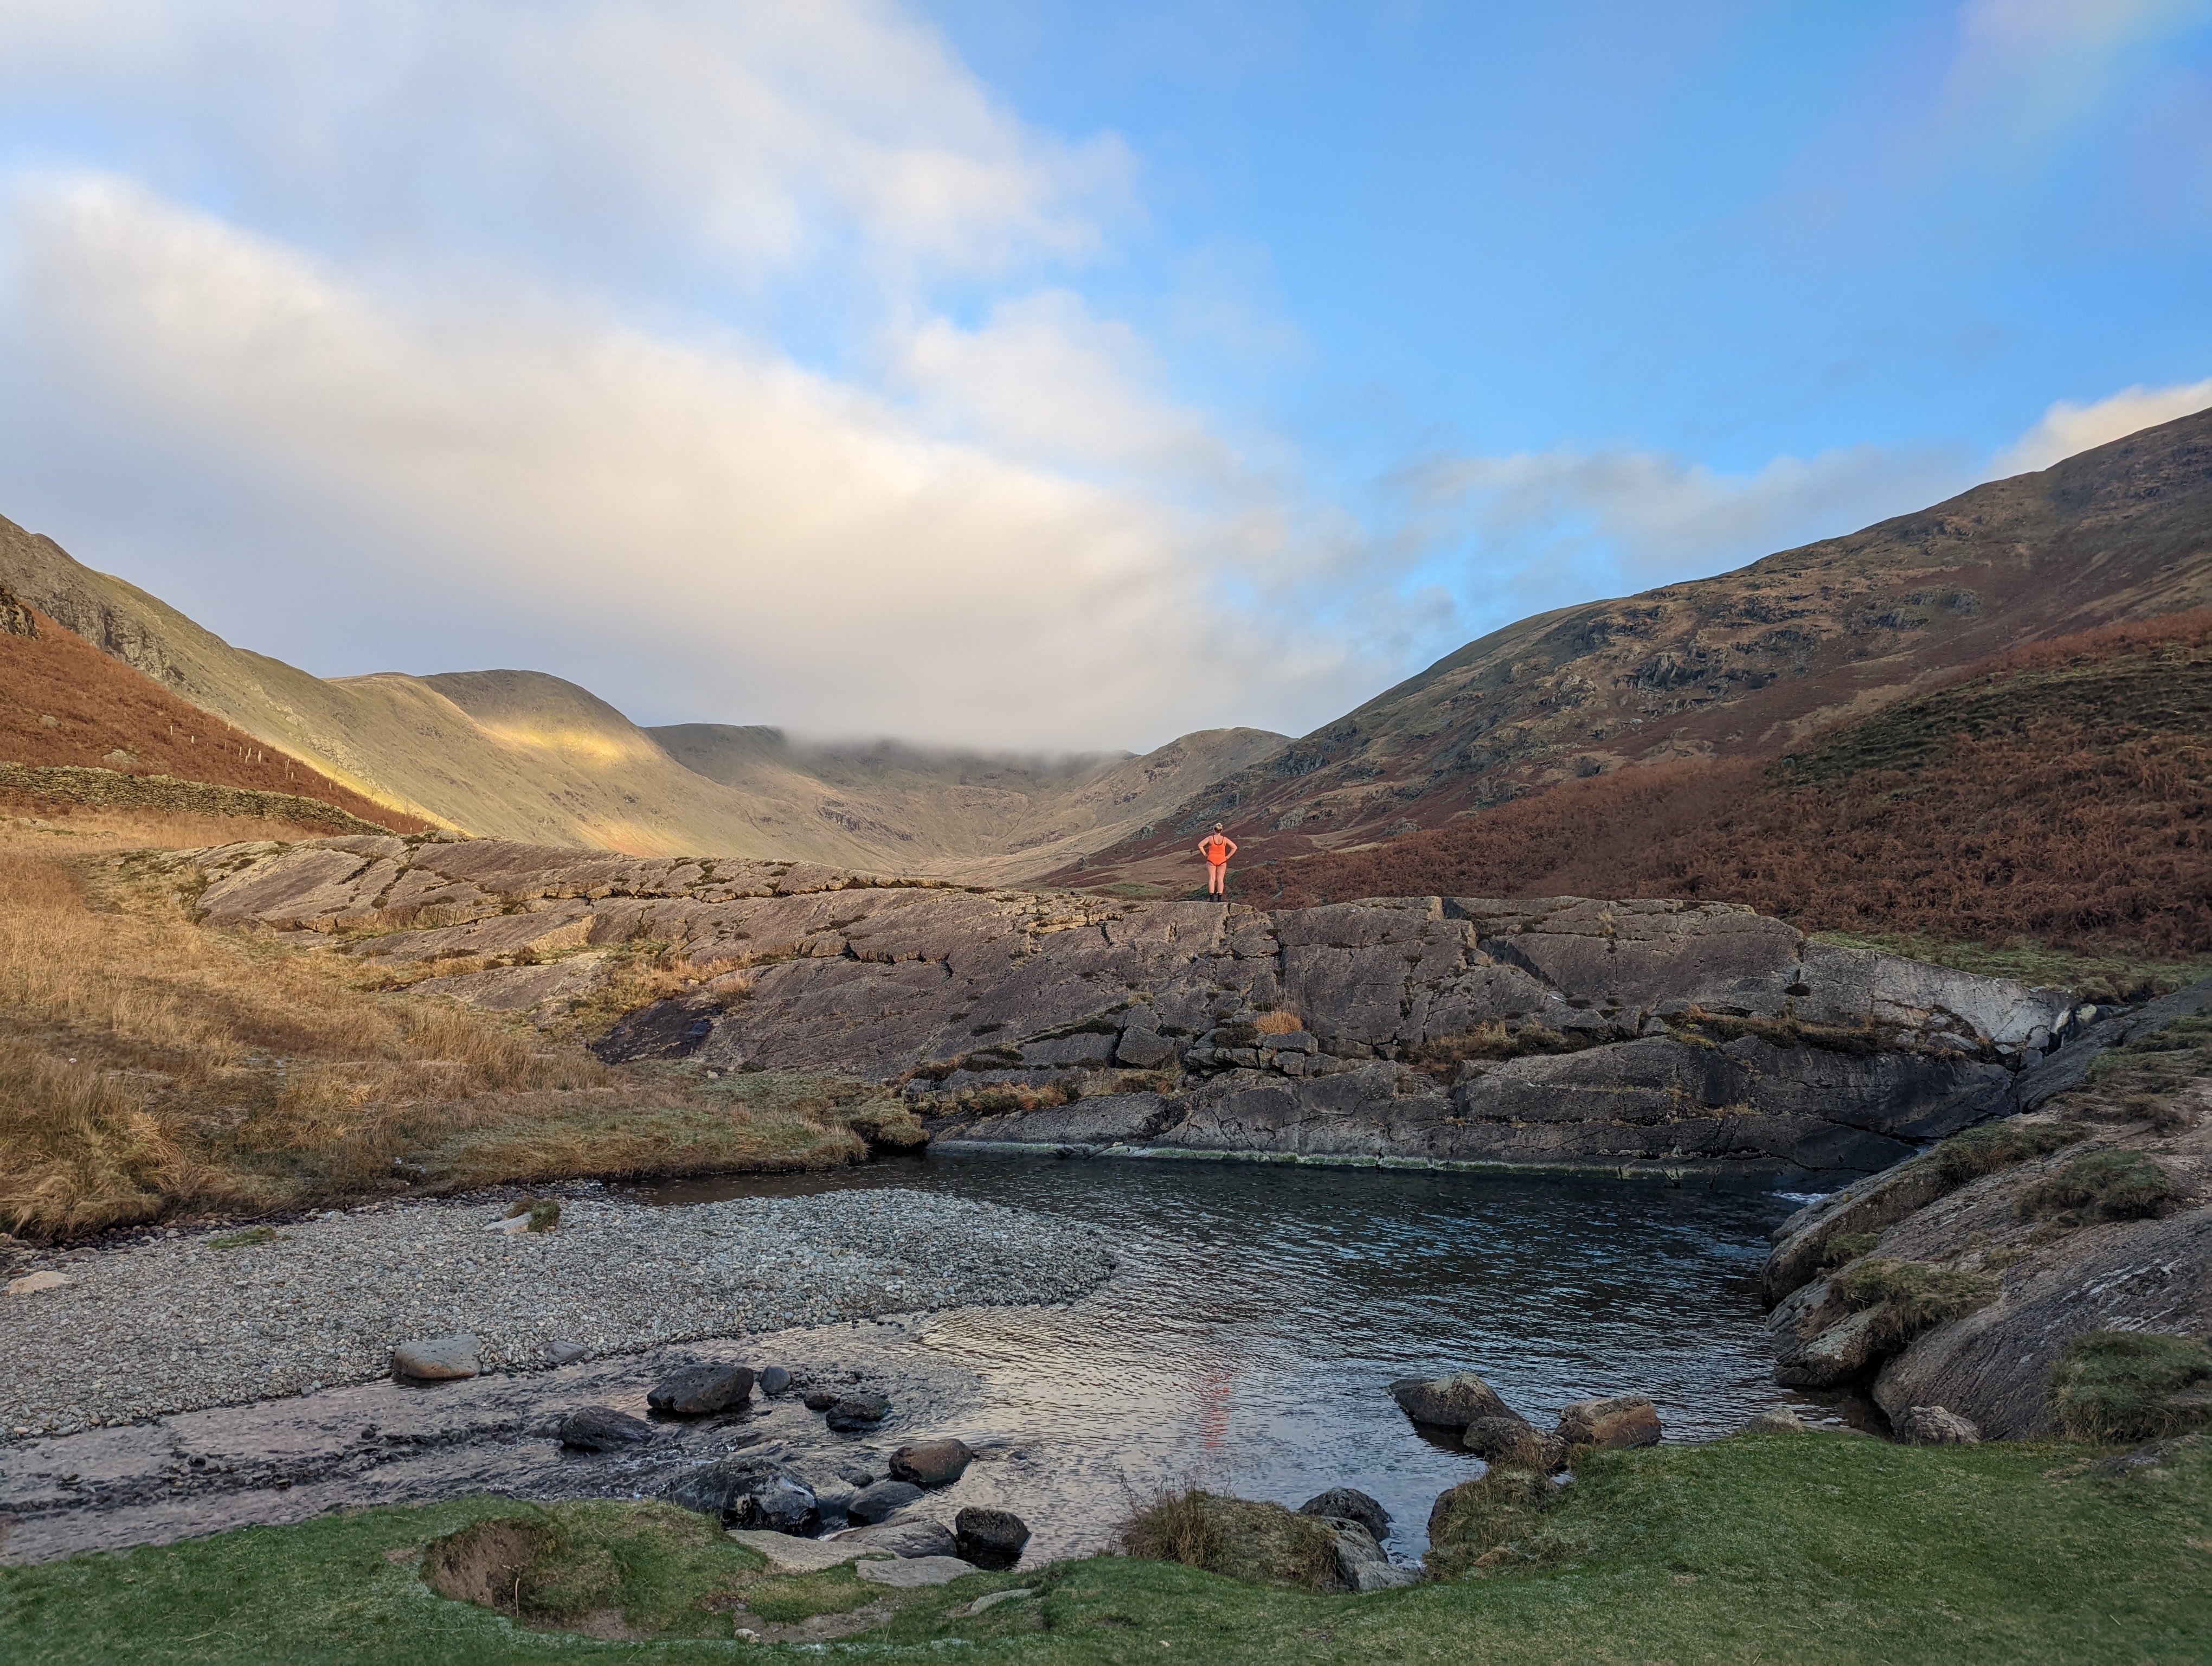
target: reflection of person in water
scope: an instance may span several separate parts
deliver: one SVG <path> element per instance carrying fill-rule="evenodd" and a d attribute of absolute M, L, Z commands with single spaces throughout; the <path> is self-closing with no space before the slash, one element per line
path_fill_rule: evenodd
<path fill-rule="evenodd" d="M 1197 848 L 1208 864 L 1208 891 L 1210 896 L 1225 897 L 1227 862 L 1238 848 L 1235 842 L 1227 837 L 1221 824 L 1216 824 L 1213 830 Z"/>
<path fill-rule="evenodd" d="M 1229 1443 L 1237 1372 L 1234 1364 L 1209 1365 L 1201 1371 L 1197 1385 L 1199 1435 L 1202 1447 L 1216 1450 Z"/>

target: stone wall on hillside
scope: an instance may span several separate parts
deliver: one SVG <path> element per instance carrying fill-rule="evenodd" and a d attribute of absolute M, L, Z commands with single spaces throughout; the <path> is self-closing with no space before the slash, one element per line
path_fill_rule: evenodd
<path fill-rule="evenodd" d="M 629 859 L 488 842 L 348 838 L 295 846 L 243 845 L 179 857 L 208 876 L 200 904 L 210 924 L 325 933 L 347 952 L 389 967 L 432 970 L 416 988 L 551 1018 L 603 986 L 622 956 L 646 949 L 694 979 L 684 994 L 631 1012 L 598 1044 L 608 1058 L 691 1057 L 709 1067 L 836 1070 L 903 1085 L 946 1140 L 1299 1156 L 1754 1175 L 1868 1173 L 2013 1104 L 2020 1066 L 2059 1049 L 2086 1015 L 2067 994 L 1817 941 L 1740 906 L 1655 900 L 1395 898 L 1276 913 L 1236 905 L 972 889 L 777 862 Z"/>

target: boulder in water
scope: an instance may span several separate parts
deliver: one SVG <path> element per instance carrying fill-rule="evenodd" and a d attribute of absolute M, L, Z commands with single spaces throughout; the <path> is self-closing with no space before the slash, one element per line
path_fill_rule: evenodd
<path fill-rule="evenodd" d="M 1462 1430 L 1480 1420 L 1515 1415 L 1482 1377 L 1468 1371 L 1443 1377 L 1401 1379 L 1389 1384 L 1389 1392 L 1407 1415 L 1417 1424 Z"/>
<path fill-rule="evenodd" d="M 604 1405 L 584 1406 L 566 1415 L 556 1432 L 562 1445 L 574 1450 L 594 1452 L 605 1452 L 649 1443 L 655 1436 L 653 1428 L 642 1420 Z"/>
<path fill-rule="evenodd" d="M 894 1452 L 888 1462 L 892 1478 L 923 1487 L 934 1487 L 951 1484 L 960 1478 L 974 1458 L 974 1452 L 957 1438 L 947 1438 L 905 1444 Z"/>
<path fill-rule="evenodd" d="M 1307 1516 L 1346 1519 L 1360 1524 L 1378 1545 L 1389 1537 L 1392 1517 L 1376 1499 L 1354 1488 L 1335 1487 L 1316 1495 L 1297 1507 L 1297 1513 Z"/>
<path fill-rule="evenodd" d="M 1656 1444 L 1661 1440 L 1661 1423 L 1653 1402 L 1644 1395 L 1620 1395 L 1573 1402 L 1561 1410 L 1556 1437 L 1569 1446 L 1587 1445 L 1620 1449 Z"/>
<path fill-rule="evenodd" d="M 957 1511 L 954 1524 L 958 1555 L 981 1568 L 996 1572 L 1014 1566 L 1031 1535 L 1029 1527 L 1013 1512 L 993 1507 L 970 1506 Z"/>
<path fill-rule="evenodd" d="M 647 1395 L 647 1404 L 653 1411 L 684 1417 L 704 1416 L 744 1405 L 750 1399 L 754 1382 L 752 1371 L 744 1365 L 696 1365 L 672 1373 L 653 1388 Z"/>

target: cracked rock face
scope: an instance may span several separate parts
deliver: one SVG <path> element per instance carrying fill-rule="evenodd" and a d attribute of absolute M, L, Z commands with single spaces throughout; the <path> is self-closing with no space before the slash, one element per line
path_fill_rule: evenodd
<path fill-rule="evenodd" d="M 2013 1107 L 2019 1065 L 2058 1049 L 2077 1025 L 2068 994 L 1814 941 L 1741 906 L 1651 900 L 1400 898 L 1275 912 L 1222 904 L 970 889 L 789 863 L 625 857 L 502 843 L 360 836 L 296 845 L 246 844 L 161 859 L 202 871 L 206 921 L 326 935 L 335 947 L 385 965 L 433 968 L 416 989 L 552 1021 L 602 985 L 622 945 L 666 941 L 700 980 L 694 993 L 630 1015 L 599 1046 L 608 1058 L 692 1056 L 711 1065 L 835 1070 L 906 1085 L 943 1137 L 1054 1145 L 1133 1144 L 1334 1157 L 1847 1177 L 1883 1169 L 1925 1142 Z M 1086 1096 L 1073 1104 L 1029 1110 L 1054 1085 Z"/>

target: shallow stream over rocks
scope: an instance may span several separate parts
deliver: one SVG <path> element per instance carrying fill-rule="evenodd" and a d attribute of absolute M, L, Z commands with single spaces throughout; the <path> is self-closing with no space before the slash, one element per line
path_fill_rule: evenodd
<path fill-rule="evenodd" d="M 1103 1285 L 1060 1304 L 966 1308 L 684 1343 L 424 1389 L 372 1382 L 0 1447 L 0 1513 L 13 1519 L 0 1560 L 17 1561 L 311 1516 L 332 1508 L 494 1491 L 534 1498 L 653 1495 L 686 1468 L 734 1450 L 781 1448 L 793 1462 L 883 1474 L 889 1452 L 906 1441 L 954 1434 L 978 1450 L 979 1461 L 924 1507 L 945 1519 L 965 1504 L 1002 1505 L 1031 1524 L 1030 1562 L 1099 1547 L 1135 1493 L 1185 1480 L 1293 1504 L 1334 1485 L 1373 1493 L 1396 1519 L 1389 1549 L 1401 1560 L 1419 1554 L 1428 1505 L 1439 1491 L 1479 1471 L 1474 1456 L 1409 1426 L 1385 1390 L 1394 1377 L 1472 1367 L 1540 1422 L 1571 1399 L 1630 1391 L 1652 1396 L 1671 1439 L 1716 1437 L 1787 1395 L 1772 1388 L 1755 1282 L 1771 1228 L 1795 1207 L 1788 1198 L 1662 1186 L 1203 1162 L 936 1157 L 815 1177 L 690 1182 L 633 1195 L 665 1205 L 892 1189 L 952 1205 L 941 1219 L 957 1235 L 968 1202 L 1035 1211 L 1040 1242 L 1086 1246 L 1099 1227 L 1119 1264 Z M 892 1414 L 872 1433 L 835 1435 L 792 1394 L 755 1396 L 750 1416 L 674 1426 L 641 1452 L 565 1453 L 549 1432 L 568 1409 L 595 1402 L 641 1414 L 655 1375 L 695 1359 L 786 1365 L 802 1386 L 862 1383 L 892 1400 Z M 977 1243 L 953 1241 L 942 1252 L 970 1276 Z M 933 1284 L 927 1249 L 915 1268 L 918 1288 Z M 827 1223 L 848 1213 L 817 1195 Z"/>

